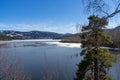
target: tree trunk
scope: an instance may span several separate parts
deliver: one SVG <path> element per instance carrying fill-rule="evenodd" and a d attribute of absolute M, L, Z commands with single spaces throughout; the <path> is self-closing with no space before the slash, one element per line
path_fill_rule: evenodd
<path fill-rule="evenodd" d="M 94 61 L 94 80 L 100 80 L 99 73 L 99 67 L 98 58 L 95 58 Z M 98 55 L 98 49 L 100 45 L 99 42 L 98 34 L 98 30 L 95 29 L 94 33 L 95 31 L 95 49 L 96 47 L 97 51 L 95 51 L 95 53 L 93 54 Z"/>
<path fill-rule="evenodd" d="M 98 59 L 95 59 L 94 62 L 94 80 L 100 80 L 99 75 L 99 68 L 98 63 Z"/>

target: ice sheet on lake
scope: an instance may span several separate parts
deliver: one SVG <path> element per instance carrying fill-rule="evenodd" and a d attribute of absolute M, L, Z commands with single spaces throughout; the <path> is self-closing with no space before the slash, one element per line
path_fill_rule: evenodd
<path fill-rule="evenodd" d="M 80 48 L 81 44 L 79 43 L 67 43 L 55 42 L 46 42 L 44 43 L 55 45 L 63 47 L 67 47 L 76 48 Z"/>
<path fill-rule="evenodd" d="M 4 41 L 0 41 L 0 44 L 10 43 L 11 42 L 40 42 L 45 43 L 50 45 L 54 45 L 63 47 L 67 47 L 76 48 L 80 48 L 81 44 L 79 43 L 64 43 L 60 42 L 60 39 L 54 39 L 56 40 L 50 39 L 29 39 L 27 40 L 18 40 Z"/>

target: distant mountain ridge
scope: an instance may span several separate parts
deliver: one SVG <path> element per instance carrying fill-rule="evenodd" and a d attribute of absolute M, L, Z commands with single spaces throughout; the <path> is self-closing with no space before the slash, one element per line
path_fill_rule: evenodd
<path fill-rule="evenodd" d="M 60 38 L 60 37 L 69 35 L 71 34 L 61 34 L 52 32 L 40 31 L 33 31 L 23 32 L 19 31 L 7 30 L 1 30 L 0 33 L 1 35 L 13 37 L 17 39 L 53 39 Z"/>

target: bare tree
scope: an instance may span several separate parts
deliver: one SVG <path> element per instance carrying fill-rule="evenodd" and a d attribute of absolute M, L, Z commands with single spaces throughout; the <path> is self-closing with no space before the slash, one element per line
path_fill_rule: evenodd
<path fill-rule="evenodd" d="M 99 12 L 104 14 L 104 16 L 107 19 L 114 17 L 116 15 L 120 13 L 120 1 L 119 0 L 82 0 L 82 1 L 85 4 L 85 9 L 86 9 L 86 11 L 92 12 L 93 14 L 97 14 Z M 112 8 L 113 6 L 115 7 L 114 10 L 111 10 L 109 6 L 112 5 Z M 111 13 L 109 11 L 111 11 Z M 113 3 L 113 4 L 110 3 Z M 115 4 L 113 5 L 113 4 Z"/>

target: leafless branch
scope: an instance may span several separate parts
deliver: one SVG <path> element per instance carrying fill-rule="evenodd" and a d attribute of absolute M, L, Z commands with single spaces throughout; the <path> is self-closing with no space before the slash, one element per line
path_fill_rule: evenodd
<path fill-rule="evenodd" d="M 99 7 L 101 6 L 98 6 L 101 12 L 102 12 L 108 16 L 110 14 Z"/>
<path fill-rule="evenodd" d="M 105 18 L 108 19 L 115 16 L 116 14 L 120 13 L 120 2 L 118 0 L 117 2 L 118 4 L 115 9 L 111 14 L 104 10 L 108 7 L 106 5 L 108 4 L 103 0 L 83 0 L 81 1 L 87 4 L 86 8 L 87 6 L 87 11 L 90 11 L 88 12 L 92 11 L 95 12 L 93 11 L 98 12 L 96 11 L 104 13 L 106 15 Z"/>
<path fill-rule="evenodd" d="M 120 4 L 119 2 L 118 6 L 117 6 L 115 11 L 117 11 L 119 9 L 120 5 Z"/>
<path fill-rule="evenodd" d="M 106 19 L 113 17 L 117 14 L 120 13 L 120 8 L 119 10 L 120 6 L 120 1 L 119 3 L 115 9 L 116 10 L 107 16 L 106 15 Z"/>
<path fill-rule="evenodd" d="M 104 18 L 106 18 L 107 19 L 115 16 L 116 14 L 120 13 L 120 10 L 116 10 L 118 11 L 115 11 Z"/>

